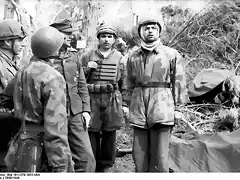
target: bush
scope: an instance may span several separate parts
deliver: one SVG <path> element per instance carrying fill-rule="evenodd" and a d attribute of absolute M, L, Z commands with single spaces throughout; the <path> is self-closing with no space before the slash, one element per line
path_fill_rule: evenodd
<path fill-rule="evenodd" d="M 140 38 L 137 31 L 137 27 L 133 27 L 132 29 L 128 30 L 124 29 L 123 26 L 118 26 L 114 29 L 116 29 L 117 36 L 122 38 L 126 43 L 129 48 L 133 48 L 135 46 L 139 46 L 140 42 Z"/>

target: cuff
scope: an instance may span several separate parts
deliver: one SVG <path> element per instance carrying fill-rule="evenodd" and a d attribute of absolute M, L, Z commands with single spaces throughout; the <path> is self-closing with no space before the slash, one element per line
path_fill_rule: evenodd
<path fill-rule="evenodd" d="M 90 114 L 91 110 L 90 106 L 83 106 L 82 112 L 89 112 Z"/>

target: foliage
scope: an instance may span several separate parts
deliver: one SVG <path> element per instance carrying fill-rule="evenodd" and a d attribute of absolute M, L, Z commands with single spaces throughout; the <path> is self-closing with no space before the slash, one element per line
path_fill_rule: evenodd
<path fill-rule="evenodd" d="M 118 26 L 115 28 L 117 36 L 122 38 L 126 43 L 129 47 L 130 48 L 134 47 L 135 46 L 140 44 L 140 39 L 137 31 L 137 27 L 135 25 L 132 29 L 128 30 L 124 29 L 123 26 Z"/>
<path fill-rule="evenodd" d="M 163 21 L 164 30 L 161 35 L 161 37 L 163 44 L 167 44 L 170 40 L 175 34 L 177 29 L 182 26 L 183 26 L 186 21 L 188 21 L 193 13 L 191 9 L 187 8 L 183 8 L 176 5 L 167 5 L 169 6 L 165 6 L 160 9 L 159 8 L 159 13 L 162 15 Z"/>
<path fill-rule="evenodd" d="M 239 17 L 240 13 L 240 8 L 234 3 L 230 1 L 226 1 L 222 2 L 213 2 L 200 12 L 195 15 L 186 22 L 182 26 L 176 34 L 172 38 L 167 44 L 168 46 L 172 47 L 185 54 L 186 54 L 187 60 L 186 70 L 190 78 L 188 79 L 190 80 L 203 68 L 207 68 L 215 65 L 218 63 L 225 65 L 225 67 L 234 71 L 238 67 L 239 51 L 239 35 L 240 21 Z M 199 63 L 204 63 L 205 65 L 198 68 Z"/>

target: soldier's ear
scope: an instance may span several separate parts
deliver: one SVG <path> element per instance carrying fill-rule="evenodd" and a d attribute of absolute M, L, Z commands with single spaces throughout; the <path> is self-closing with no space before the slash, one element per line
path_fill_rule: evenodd
<path fill-rule="evenodd" d="M 6 47 L 11 48 L 13 45 L 13 40 L 4 40 L 3 42 L 3 46 Z"/>

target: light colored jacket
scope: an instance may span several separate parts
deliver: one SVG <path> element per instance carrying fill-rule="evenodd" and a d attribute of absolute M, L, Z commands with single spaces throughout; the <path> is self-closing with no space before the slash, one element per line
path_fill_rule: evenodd
<path fill-rule="evenodd" d="M 155 49 L 146 56 L 145 55 L 144 51 L 140 48 L 134 52 L 132 54 L 128 59 L 127 64 L 127 84 L 129 97 L 130 113 L 130 118 L 129 120 L 131 125 L 143 128 L 149 128 L 158 123 L 166 125 L 174 125 L 174 114 L 175 108 L 171 89 L 163 87 L 139 87 L 138 84 L 154 83 L 161 82 L 165 82 L 170 83 L 170 70 L 173 64 L 173 60 L 176 59 L 176 64 L 175 99 L 177 105 L 184 104 L 188 99 L 187 91 L 186 86 L 186 79 L 181 55 L 176 50 L 166 46 L 159 44 Z"/>

